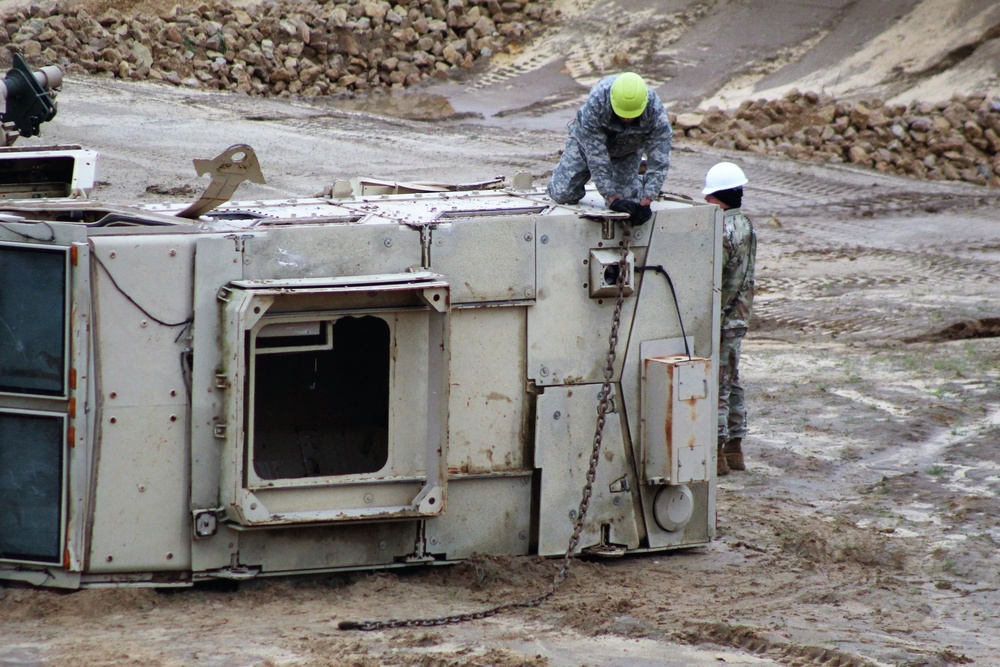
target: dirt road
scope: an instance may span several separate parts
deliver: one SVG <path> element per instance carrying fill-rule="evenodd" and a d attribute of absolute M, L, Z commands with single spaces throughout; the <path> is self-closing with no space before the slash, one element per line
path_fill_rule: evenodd
<path fill-rule="evenodd" d="M 244 584 L 239 590 L 88 590 L 71 594 L 0 587 L 0 666 L 39 665 L 426 665 L 463 667 L 477 665 L 899 665 L 1000 664 L 1000 573 L 997 568 L 1000 417 L 1000 193 L 973 186 L 920 182 L 853 169 L 707 151 L 679 143 L 667 189 L 694 195 L 708 166 L 722 158 L 739 160 L 751 178 L 746 204 L 760 235 L 757 317 L 745 348 L 745 375 L 752 414 L 748 472 L 730 475 L 719 485 L 719 537 L 709 548 L 576 564 L 565 587 L 544 607 L 462 626 L 356 634 L 337 631 L 338 620 L 451 614 L 534 594 L 549 581 L 556 563 L 529 559 L 483 559 L 448 568 Z M 239 198 L 315 193 L 339 177 L 374 174 L 402 179 L 470 180 L 525 170 L 543 178 L 563 141 L 561 129 L 488 128 L 479 122 L 394 120 L 319 106 L 187 93 L 167 88 L 87 80 L 69 82 L 60 99 L 60 114 L 37 143 L 79 143 L 102 151 L 97 199 L 150 201 L 190 194 L 202 186 L 189 162 L 240 140 L 255 146 L 269 184 L 242 189 Z"/>

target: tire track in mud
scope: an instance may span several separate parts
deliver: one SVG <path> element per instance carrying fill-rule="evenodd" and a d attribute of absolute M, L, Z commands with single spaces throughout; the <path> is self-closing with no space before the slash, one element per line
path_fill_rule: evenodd
<path fill-rule="evenodd" d="M 558 62 L 570 77 L 586 88 L 593 84 L 602 72 L 632 68 L 641 71 L 650 84 L 658 87 L 670 74 L 659 70 L 663 61 L 672 62 L 666 54 L 670 46 L 700 19 L 707 15 L 713 6 L 712 2 L 699 2 L 680 11 L 664 13 L 655 5 L 625 11 L 609 0 L 589 0 L 559 7 L 564 12 L 559 33 L 544 39 L 536 39 L 521 52 L 511 57 L 495 59 L 491 69 L 468 86 L 468 90 L 475 91 L 506 84 Z M 584 90 L 572 99 L 538 103 L 538 112 L 547 114 L 572 106 L 577 106 L 586 94 Z"/>
<path fill-rule="evenodd" d="M 829 648 L 815 647 L 787 642 L 767 639 L 751 628 L 723 623 L 706 623 L 704 624 L 691 624 L 688 628 L 677 633 L 677 639 L 695 645 L 708 641 L 720 645 L 740 649 L 769 660 L 795 667 L 886 667 L 884 663 L 877 662 L 861 656 Z"/>
<path fill-rule="evenodd" d="M 912 250 L 864 247 L 803 248 L 791 242 L 777 241 L 772 246 L 790 247 L 791 251 L 780 255 L 782 261 L 801 260 L 815 269 L 827 262 L 831 267 L 804 278 L 785 274 L 780 263 L 773 272 L 758 271 L 756 313 L 767 329 L 794 328 L 813 333 L 885 337 L 886 332 L 940 327 L 941 322 L 933 317 L 970 318 L 977 314 L 966 310 L 972 301 L 995 298 L 1000 280 L 992 254 L 995 245 L 987 242 L 947 246 L 921 246 Z M 929 298 L 941 308 L 931 313 L 926 307 L 928 296 L 920 298 L 925 308 L 910 307 L 907 301 L 898 299 L 901 290 L 940 294 L 939 298 Z M 898 306 L 888 310 L 879 306 L 895 302 Z M 850 224 L 838 231 L 850 232 Z"/>

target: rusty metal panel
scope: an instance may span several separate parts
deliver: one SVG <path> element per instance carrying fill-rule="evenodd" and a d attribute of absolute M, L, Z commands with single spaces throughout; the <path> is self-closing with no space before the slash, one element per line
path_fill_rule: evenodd
<path fill-rule="evenodd" d="M 622 389 L 626 404 L 629 432 L 636 448 L 640 441 L 641 358 L 685 353 L 684 338 L 688 338 L 687 350 L 693 355 L 710 359 L 713 367 L 717 367 L 717 344 L 719 324 L 719 263 L 721 256 L 721 215 L 715 206 L 695 206 L 657 213 L 653 221 L 649 252 L 671 277 L 680 307 L 681 317 L 679 321 L 672 293 L 665 277 L 656 271 L 640 272 L 638 301 L 628 340 L 625 364 L 622 373 Z M 651 342 L 674 339 L 677 346 L 649 347 Z M 709 400 L 718 401 L 716 392 Z M 711 390 L 717 392 L 714 381 Z"/>
<path fill-rule="evenodd" d="M 620 234 L 613 240 L 602 239 L 602 224 L 570 216 L 538 218 L 536 226 L 537 299 L 528 316 L 528 353 L 527 376 L 539 386 L 602 382 L 608 345 L 608 336 L 615 304 L 615 298 L 590 298 L 590 250 L 617 249 L 621 240 Z M 616 350 L 615 377 L 621 372 L 624 354 L 628 343 L 628 329 L 635 310 L 636 298 L 631 296 L 625 299 L 622 315 L 623 328 Z M 637 262 L 643 262 L 646 257 L 642 239 L 633 248 Z"/>
<path fill-rule="evenodd" d="M 385 224 L 333 225 L 262 230 L 251 229 L 241 233 L 245 247 L 242 259 L 244 279 L 298 279 L 400 273 L 421 265 L 422 254 L 420 232 L 392 223 Z"/>
<path fill-rule="evenodd" d="M 197 239 L 195 258 L 193 295 L 195 320 L 192 332 L 193 365 L 191 379 L 189 476 L 190 480 L 190 510 L 212 509 L 220 507 L 220 484 L 222 464 L 219 441 L 214 435 L 215 417 L 221 412 L 227 389 L 217 383 L 216 377 L 226 350 L 221 330 L 220 305 L 216 295 L 220 287 L 242 276 L 242 259 L 239 245 L 231 239 L 220 236 L 204 236 Z M 192 568 L 195 572 L 223 567 L 230 564 L 232 550 L 226 531 L 220 530 L 216 536 L 196 540 L 191 544 Z"/>
<path fill-rule="evenodd" d="M 190 567 L 190 514 L 187 510 L 187 487 L 186 428 L 175 406 L 120 406 L 104 410 L 99 427 L 102 435 L 93 510 L 93 523 L 88 572 L 118 572 L 186 570 Z"/>
<path fill-rule="evenodd" d="M 97 356 L 101 406 L 175 406 L 182 417 L 187 399 L 181 353 L 191 343 L 185 338 L 187 325 L 192 320 L 193 254 L 195 236 L 158 234 L 91 238 L 96 319 L 94 341 Z"/>
<path fill-rule="evenodd" d="M 408 522 L 389 522 L 359 525 L 342 525 L 326 527 L 299 528 L 295 530 L 262 530 L 241 532 L 238 537 L 239 564 L 250 568 L 259 568 L 262 574 L 298 573 L 346 568 L 356 569 L 392 565 L 417 550 L 419 522 Z"/>
<path fill-rule="evenodd" d="M 710 401 L 711 365 L 708 359 L 674 356 L 643 359 L 642 423 L 641 458 L 643 481 L 648 484 L 683 484 L 693 481 L 708 481 L 711 461 L 716 410 Z"/>
<path fill-rule="evenodd" d="M 468 558 L 474 554 L 509 555 L 526 555 L 530 551 L 532 473 L 528 472 L 499 476 L 469 476 L 451 477 L 448 484 L 449 510 L 439 517 L 427 519 L 425 550 L 431 554 L 441 554 L 448 560 Z"/>
<path fill-rule="evenodd" d="M 453 312 L 451 320 L 452 334 L 451 385 L 449 403 L 449 471 L 464 473 L 476 473 L 523 469 L 528 465 L 524 460 L 526 430 L 534 426 L 527 423 L 528 401 L 524 377 L 526 312 L 524 307 L 461 309 Z"/>
<path fill-rule="evenodd" d="M 184 374 L 185 329 L 192 316 L 192 237 L 157 235 L 137 235 L 121 237 L 92 237 L 95 316 L 93 331 L 97 396 L 97 431 L 100 441 L 95 473 L 94 516 L 89 563 L 92 572 L 184 569 L 190 567 L 186 417 L 188 398 Z"/>
<path fill-rule="evenodd" d="M 573 387 L 549 387 L 538 397 L 535 466 L 541 469 L 541 479 L 538 548 L 539 555 L 556 555 L 565 552 L 573 527 L 591 457 L 600 385 L 584 385 Z M 621 414 L 613 410 L 608 414 L 603 435 L 601 452 L 588 513 L 581 534 L 579 549 L 601 544 L 604 538 L 611 544 L 637 548 L 639 543 L 636 507 L 638 482 L 628 458 L 623 437 Z"/>
<path fill-rule="evenodd" d="M 468 220 L 457 220 L 435 226 L 431 234 L 432 241 L 430 251 L 431 267 L 435 272 L 443 274 L 453 286 L 453 302 L 457 304 L 508 301 L 533 300 L 535 295 L 535 220 L 533 216 L 520 215 L 516 216 Z"/>

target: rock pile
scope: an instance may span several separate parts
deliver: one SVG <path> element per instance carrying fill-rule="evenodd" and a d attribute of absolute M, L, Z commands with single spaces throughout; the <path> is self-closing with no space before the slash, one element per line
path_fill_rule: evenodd
<path fill-rule="evenodd" d="M 528 38 L 557 15 L 548 5 L 532 0 L 398 0 L 397 4 L 381 0 L 343 0 L 321 3 L 292 0 L 266 0 L 260 5 L 234 6 L 225 0 L 188 9 L 178 7 L 155 14 L 143 13 L 133 17 L 114 9 L 96 15 L 71 0 L 63 0 L 45 5 L 33 5 L 3 17 L 0 45 L 22 54 L 32 65 L 58 64 L 67 72 L 84 72 L 127 79 L 158 80 L 188 87 L 238 91 L 253 95 L 292 95 L 314 96 L 387 87 L 408 87 L 436 74 L 444 76 L 507 48 L 510 44 Z"/>
<path fill-rule="evenodd" d="M 781 99 L 746 101 L 737 110 L 725 111 L 714 107 L 703 113 L 681 113 L 671 118 L 676 132 L 717 147 L 770 154 L 783 154 L 796 159 L 848 162 L 886 172 L 934 180 L 958 180 L 1000 188 L 1000 105 L 982 96 L 955 96 L 949 102 L 891 105 L 877 99 L 849 104 L 812 92 L 801 93 L 793 90 Z"/>

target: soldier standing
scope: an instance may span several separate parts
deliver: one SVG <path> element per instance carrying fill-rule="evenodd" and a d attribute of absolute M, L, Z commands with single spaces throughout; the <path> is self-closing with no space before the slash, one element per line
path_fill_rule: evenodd
<path fill-rule="evenodd" d="M 627 72 L 619 75 L 606 77 L 594 85 L 585 104 L 578 111 L 575 121 L 570 123 L 567 143 L 548 185 L 549 196 L 558 204 L 576 204 L 584 195 L 584 185 L 592 178 L 607 206 L 613 210 L 629 213 L 632 224 L 641 224 L 651 217 L 650 202 L 658 196 L 668 172 L 673 133 L 664 106 L 656 93 L 648 88 L 644 80 L 638 74 Z M 647 161 L 644 175 L 638 174 L 644 153 Z"/>
<path fill-rule="evenodd" d="M 742 442 L 747 432 L 747 419 L 744 398 L 744 390 L 739 378 L 739 365 L 742 339 L 747 332 L 753 304 L 756 243 L 756 237 L 751 221 L 741 211 L 743 187 L 748 181 L 740 167 L 730 162 L 720 162 L 707 171 L 705 188 L 701 191 L 707 203 L 718 205 L 723 211 L 723 246 L 721 288 L 721 322 L 719 364 L 719 394 L 717 475 L 722 476 L 733 470 L 745 470 Z"/>

